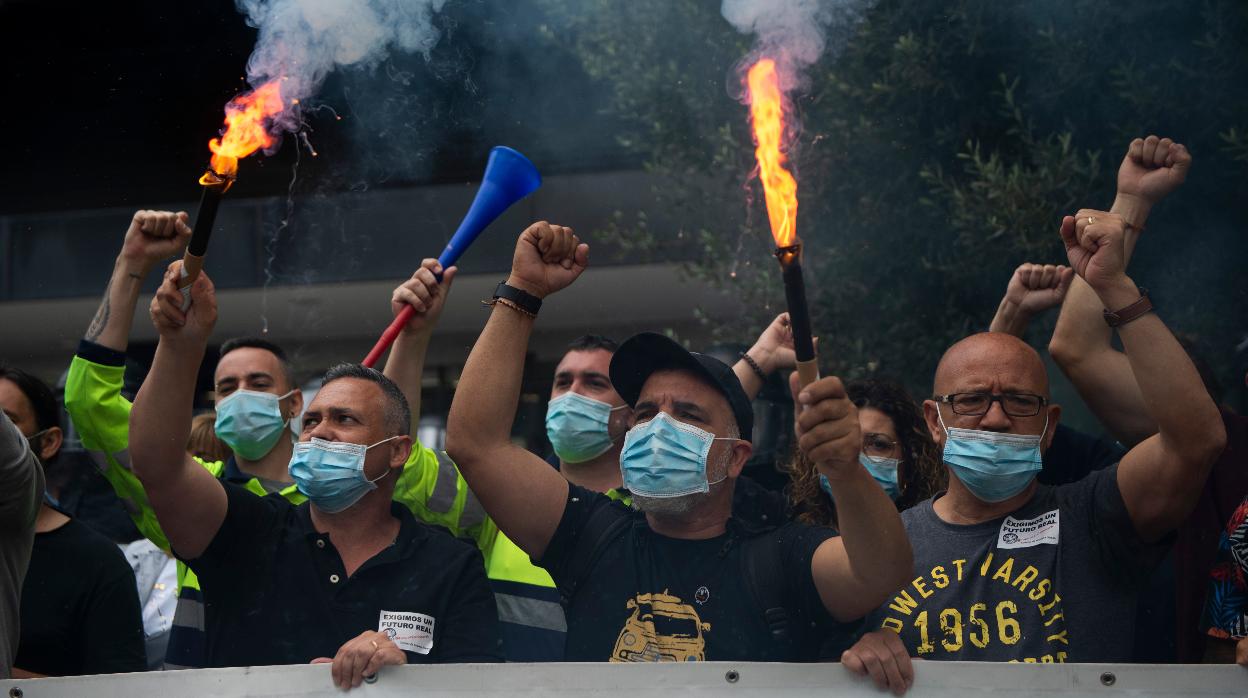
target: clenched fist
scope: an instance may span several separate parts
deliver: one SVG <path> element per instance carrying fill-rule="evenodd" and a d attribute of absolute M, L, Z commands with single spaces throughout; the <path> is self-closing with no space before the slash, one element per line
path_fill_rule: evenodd
<path fill-rule="evenodd" d="M 576 280 L 588 265 L 588 245 L 580 241 L 571 228 L 540 221 L 531 225 L 519 237 L 513 258 L 513 266 L 507 283 L 539 298 L 543 298 L 568 286 Z"/>
<path fill-rule="evenodd" d="M 156 263 L 180 253 L 189 241 L 192 231 L 188 224 L 188 216 L 186 212 L 140 210 L 135 213 L 125 235 L 120 257 L 130 268 L 130 272 L 138 276 L 145 276 Z"/>
<path fill-rule="evenodd" d="M 1060 231 L 1072 268 L 1091 287 L 1098 292 L 1125 279 L 1125 227 L 1122 218 L 1115 214 L 1089 209 L 1080 209 L 1074 217 L 1068 216 L 1063 219 Z"/>
<path fill-rule="evenodd" d="M 1134 199 L 1145 207 L 1151 207 L 1180 186 L 1185 180 L 1192 164 L 1192 158 L 1185 146 L 1170 139 L 1151 135 L 1146 138 L 1137 138 L 1132 141 L 1119 169 L 1117 182 L 1118 196 Z"/>
<path fill-rule="evenodd" d="M 1035 316 L 1062 303 L 1074 275 L 1074 270 L 1064 265 L 1047 265 L 1024 263 L 1016 269 L 1007 286 L 1005 300 L 1015 305 L 1020 311 L 1028 316 Z"/>

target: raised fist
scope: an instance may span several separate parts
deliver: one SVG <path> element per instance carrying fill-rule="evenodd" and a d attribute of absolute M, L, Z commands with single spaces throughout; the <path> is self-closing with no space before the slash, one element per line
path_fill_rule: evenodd
<path fill-rule="evenodd" d="M 517 241 L 511 273 L 507 283 L 523 290 L 539 298 L 543 298 L 564 288 L 574 282 L 588 265 L 588 245 L 580 241 L 570 228 L 540 221 L 533 224 L 522 233 Z"/>
<path fill-rule="evenodd" d="M 1148 206 L 1152 206 L 1179 187 L 1185 180 L 1191 166 L 1192 158 L 1186 147 L 1169 139 L 1151 135 L 1146 138 L 1137 138 L 1132 141 L 1119 169 L 1117 183 L 1118 195 L 1137 198 Z"/>
<path fill-rule="evenodd" d="M 1062 303 L 1074 276 L 1074 270 L 1064 265 L 1047 265 L 1024 263 L 1016 269 L 1007 286 L 1005 297 L 1006 301 L 1014 304 L 1020 311 L 1028 316 L 1035 316 Z"/>
<path fill-rule="evenodd" d="M 188 216 L 186 212 L 140 210 L 135 213 L 125 236 L 120 256 L 133 267 L 133 272 L 144 276 L 156 263 L 180 253 L 189 241 L 192 231 L 188 224 Z"/>
<path fill-rule="evenodd" d="M 415 312 L 403 329 L 405 333 L 431 332 L 437 322 L 442 311 L 453 280 L 457 272 L 457 267 L 453 266 L 444 271 L 436 259 L 426 257 L 410 279 L 396 288 L 392 295 L 391 304 L 392 313 L 396 316 L 407 306 L 411 306 Z M 442 280 L 440 284 L 435 275 L 442 272 Z"/>
<path fill-rule="evenodd" d="M 1075 272 L 1096 291 L 1108 288 L 1125 278 L 1125 226 L 1120 216 L 1111 213 L 1088 209 L 1080 209 L 1074 217 L 1066 216 L 1062 221 L 1060 232 L 1070 262 Z"/>

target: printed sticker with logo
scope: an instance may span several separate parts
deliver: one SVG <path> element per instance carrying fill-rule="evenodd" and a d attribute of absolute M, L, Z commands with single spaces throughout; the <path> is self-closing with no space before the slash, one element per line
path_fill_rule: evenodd
<path fill-rule="evenodd" d="M 381 610 L 378 631 L 384 633 L 402 650 L 424 655 L 429 653 L 433 646 L 435 618 L 419 613 Z"/>
<path fill-rule="evenodd" d="M 997 549 L 1012 549 L 1030 547 L 1045 544 L 1057 545 L 1059 541 L 1059 510 L 1053 510 L 1032 519 L 1020 520 L 1007 516 L 1001 526 L 997 543 Z"/>

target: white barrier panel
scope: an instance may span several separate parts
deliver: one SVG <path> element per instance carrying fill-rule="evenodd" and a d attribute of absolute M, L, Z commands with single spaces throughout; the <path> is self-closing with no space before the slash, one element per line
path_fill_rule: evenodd
<path fill-rule="evenodd" d="M 374 681 L 350 692 L 352 698 L 455 696 L 551 695 L 620 697 L 669 693 L 684 696 L 840 696 L 881 698 L 871 681 L 852 676 L 838 664 L 778 664 L 710 662 L 682 664 L 513 664 L 386 667 Z M 1106 665 L 1084 664 L 1048 665 L 952 662 L 916 662 L 916 682 L 908 696 L 959 697 L 992 695 L 1009 697 L 1052 696 L 1248 696 L 1248 670 L 1234 665 Z M 179 671 L 46 679 L 0 681 L 0 698 L 153 698 L 173 695 L 177 698 L 273 696 L 341 697 L 343 693 L 332 687 L 328 665 L 287 666 Z"/>

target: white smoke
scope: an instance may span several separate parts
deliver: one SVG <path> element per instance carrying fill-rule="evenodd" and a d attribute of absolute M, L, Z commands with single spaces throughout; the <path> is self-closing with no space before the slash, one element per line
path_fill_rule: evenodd
<path fill-rule="evenodd" d="M 760 57 L 767 56 L 776 60 L 782 90 L 788 93 L 799 86 L 802 70 L 817 61 L 827 51 L 839 53 L 874 0 L 722 0 L 721 13 L 739 32 L 756 35 L 755 49 L 745 63 L 751 64 Z"/>
<path fill-rule="evenodd" d="M 281 96 L 287 109 L 272 122 L 271 130 L 295 132 L 301 127 L 297 103 L 315 95 L 330 72 L 339 67 L 374 68 L 395 48 L 407 52 L 421 52 L 427 57 L 440 38 L 440 32 L 433 24 L 434 15 L 442 9 L 447 0 L 236 0 L 237 9 L 246 15 L 248 24 L 259 29 L 258 41 L 247 63 L 247 82 L 254 88 L 274 79 L 281 79 Z"/>

